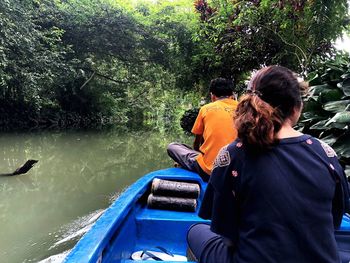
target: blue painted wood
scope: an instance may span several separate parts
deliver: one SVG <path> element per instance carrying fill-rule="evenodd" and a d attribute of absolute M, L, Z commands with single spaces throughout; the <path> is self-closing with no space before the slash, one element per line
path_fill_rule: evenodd
<path fill-rule="evenodd" d="M 205 184 L 197 174 L 178 168 L 172 168 L 153 172 L 142 177 L 132 185 L 113 203 L 97 221 L 88 233 L 86 233 L 66 258 L 64 262 L 69 263 L 77 262 L 82 263 L 108 262 L 123 262 L 131 257 L 131 252 L 160 245 L 175 253 L 185 254 L 186 232 L 188 228 L 192 223 L 205 221 L 192 212 L 158 211 L 145 208 L 145 202 L 138 201 L 141 197 L 145 198 L 145 194 L 149 191 L 151 181 L 155 178 L 174 180 L 196 181 L 205 188 Z M 202 187 L 201 194 L 202 196 L 204 191 Z"/>
<path fill-rule="evenodd" d="M 340 230 L 345 230 L 350 231 L 350 215 L 348 214 L 347 214 L 343 216 L 343 219 L 341 225 Z"/>
<path fill-rule="evenodd" d="M 150 173 L 142 177 L 132 185 L 114 202 L 96 222 L 89 232 L 86 233 L 65 259 L 65 263 L 125 262 L 135 262 L 130 259 L 131 253 L 135 251 L 154 248 L 156 246 L 161 246 L 176 254 L 185 255 L 186 251 L 186 234 L 188 229 L 192 224 L 200 222 L 209 222 L 198 217 L 197 213 L 200 202 L 196 212 L 184 212 L 150 209 L 146 208 L 146 198 L 150 191 L 150 184 L 154 178 L 159 178 L 173 180 L 193 181 L 198 182 L 201 186 L 201 190 L 199 201 L 202 199 L 206 185 L 197 174 L 178 168 L 171 168 Z M 346 231 L 350 230 L 350 217 L 344 216 L 341 227 L 341 231 Z"/>

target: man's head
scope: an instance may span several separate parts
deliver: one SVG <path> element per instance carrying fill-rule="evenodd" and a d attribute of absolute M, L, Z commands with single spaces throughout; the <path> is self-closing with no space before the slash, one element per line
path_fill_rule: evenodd
<path fill-rule="evenodd" d="M 215 78 L 217 79 L 213 79 L 210 83 L 209 90 L 211 94 L 219 98 L 219 97 L 232 96 L 233 94 L 233 82 L 230 80 L 223 78 Z"/>

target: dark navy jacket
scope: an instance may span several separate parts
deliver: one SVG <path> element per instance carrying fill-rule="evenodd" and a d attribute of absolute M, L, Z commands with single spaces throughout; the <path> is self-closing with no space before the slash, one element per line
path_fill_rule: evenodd
<path fill-rule="evenodd" d="M 233 258 L 233 262 L 274 262 L 278 263 L 327 262 L 339 262 L 334 235 L 334 229 L 339 227 L 343 213 L 349 210 L 349 189 L 344 172 L 333 149 L 326 144 L 308 135 L 303 135 L 299 137 L 282 139 L 279 144 L 263 154 L 257 155 L 249 154 L 242 143 L 238 140 L 222 149 L 215 162 L 213 171 L 200 210 L 200 216 L 206 219 L 212 219 L 211 230 L 216 233 L 233 241 L 236 245 L 234 255 L 226 258 Z"/>

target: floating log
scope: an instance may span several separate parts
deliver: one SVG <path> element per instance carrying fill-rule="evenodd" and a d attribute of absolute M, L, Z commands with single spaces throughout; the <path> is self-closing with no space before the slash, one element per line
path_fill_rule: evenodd
<path fill-rule="evenodd" d="M 34 164 L 38 162 L 38 160 L 27 160 L 25 164 L 18 168 L 12 173 L 6 173 L 0 174 L 0 176 L 11 176 L 15 175 L 24 174 L 28 172 L 33 166 Z"/>
<path fill-rule="evenodd" d="M 17 169 L 13 172 L 13 175 L 23 174 L 27 172 L 32 168 L 34 164 L 38 162 L 38 160 L 28 160 L 24 165 Z"/>
<path fill-rule="evenodd" d="M 197 199 L 187 198 L 172 197 L 166 196 L 158 196 L 151 194 L 148 196 L 147 203 L 148 207 L 151 208 L 167 210 L 186 211 L 192 212 L 196 210 L 197 204 Z"/>
<path fill-rule="evenodd" d="M 181 197 L 188 198 L 198 198 L 200 193 L 200 189 L 199 185 L 195 183 L 191 183 L 174 181 L 164 180 L 157 178 L 153 180 L 152 184 L 151 191 L 154 195 L 163 196 Z"/>

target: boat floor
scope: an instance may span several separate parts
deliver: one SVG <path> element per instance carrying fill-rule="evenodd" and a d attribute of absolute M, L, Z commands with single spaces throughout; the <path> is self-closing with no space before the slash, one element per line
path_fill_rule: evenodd
<path fill-rule="evenodd" d="M 129 233 L 119 233 L 117 240 L 112 243 L 119 244 L 119 248 L 123 241 L 130 244 L 126 239 L 132 235 L 136 237 L 133 241 L 133 248 L 128 248 L 124 251 L 129 252 L 124 255 L 119 255 L 118 258 L 124 258 L 124 262 L 136 262 L 130 259 L 131 255 L 130 251 L 150 250 L 159 250 L 155 248 L 159 246 L 164 248 L 174 254 L 186 256 L 187 246 L 186 238 L 189 227 L 193 224 L 202 222 L 203 223 L 209 222 L 198 217 L 197 213 L 173 211 L 166 210 L 150 209 L 142 204 L 138 204 L 139 208 L 135 209 L 134 222 L 127 221 L 128 226 L 121 229 Z M 161 261 L 170 263 L 175 261 Z"/>

